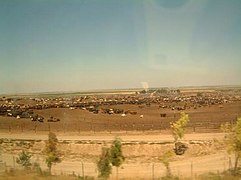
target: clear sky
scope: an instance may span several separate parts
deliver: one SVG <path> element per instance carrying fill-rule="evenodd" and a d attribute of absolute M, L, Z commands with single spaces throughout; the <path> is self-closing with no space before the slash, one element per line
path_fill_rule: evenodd
<path fill-rule="evenodd" d="M 142 87 L 141 82 L 146 82 L 152 87 L 211 85 L 241 85 L 241 0 L 235 0 L 110 0 L 0 0 L 0 93 L 19 93 L 61 91 L 76 91 L 96 89 L 133 88 Z"/>

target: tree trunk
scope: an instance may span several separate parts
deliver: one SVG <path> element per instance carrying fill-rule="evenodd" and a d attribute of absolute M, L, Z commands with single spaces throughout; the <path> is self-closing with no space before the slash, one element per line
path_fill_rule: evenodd
<path fill-rule="evenodd" d="M 118 167 L 116 165 L 116 179 L 118 180 Z"/>
<path fill-rule="evenodd" d="M 235 154 L 235 161 L 234 170 L 235 176 L 237 174 L 237 170 L 239 158 L 240 158 L 239 154 Z"/>
<path fill-rule="evenodd" d="M 49 166 L 48 164 L 49 171 L 49 175 L 51 175 L 52 164 L 50 164 Z"/>
<path fill-rule="evenodd" d="M 171 177 L 171 170 L 169 164 L 166 166 L 166 175 L 167 177 Z"/>

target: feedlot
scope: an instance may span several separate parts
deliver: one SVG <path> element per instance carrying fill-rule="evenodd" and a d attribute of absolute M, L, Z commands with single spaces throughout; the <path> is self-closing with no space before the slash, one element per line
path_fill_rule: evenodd
<path fill-rule="evenodd" d="M 119 178 L 124 179 L 154 179 L 165 175 L 165 168 L 158 158 L 167 150 L 173 149 L 174 144 L 170 129 L 170 122 L 179 119 L 180 112 L 184 112 L 188 114 L 190 120 L 188 124 L 187 131 L 183 140 L 189 147 L 183 156 L 175 156 L 170 165 L 173 174 L 182 177 L 188 177 L 197 176 L 203 173 L 222 171 L 230 167 L 234 157 L 227 154 L 223 142 L 224 133 L 220 133 L 220 125 L 226 122 L 235 123 L 237 117 L 241 117 L 241 93 L 240 89 L 222 90 L 194 91 L 193 89 L 188 91 L 181 90 L 180 92 L 174 90 L 162 91 L 155 91 L 144 93 L 127 92 L 123 93 L 118 92 L 107 94 L 91 94 L 87 95 L 69 94 L 46 95 L 30 96 L 4 96 L 0 97 L 0 147 L 2 151 L 2 160 L 5 164 L 5 169 L 15 167 L 15 161 L 14 160 L 21 151 L 25 150 L 33 155 L 33 161 L 38 161 L 43 170 L 47 169 L 43 152 L 47 135 L 49 131 L 55 132 L 59 140 L 58 148 L 61 153 L 61 158 L 62 162 L 53 166 L 53 173 L 69 175 L 75 173 L 79 175 L 83 173 L 83 166 L 86 175 L 93 177 L 97 179 L 98 175 L 96 163 L 101 153 L 101 148 L 106 146 L 110 147 L 113 139 L 117 136 L 122 139 L 123 153 L 126 159 L 119 171 Z M 109 179 L 115 179 L 114 172 Z"/>
<path fill-rule="evenodd" d="M 127 133 L 133 131 L 147 132 L 156 131 L 168 130 L 170 126 L 170 122 L 177 120 L 181 111 L 188 114 L 190 119 L 188 126 L 188 132 L 216 132 L 220 131 L 220 124 L 227 122 L 234 123 L 237 118 L 241 116 L 241 100 L 240 91 L 226 91 L 216 90 L 201 93 L 169 91 L 164 93 L 158 93 L 157 91 L 145 93 L 125 94 L 118 93 L 114 94 L 94 95 L 74 95 L 70 97 L 44 97 L 39 98 L 25 97 L 0 97 L 0 132 L 39 132 L 46 131 L 78 133 L 85 132 L 91 132 L 95 133 L 100 132 L 123 132 Z"/>

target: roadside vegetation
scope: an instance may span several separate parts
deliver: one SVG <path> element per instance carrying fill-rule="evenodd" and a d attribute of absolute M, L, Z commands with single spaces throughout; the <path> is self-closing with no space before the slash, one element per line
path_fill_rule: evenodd
<path fill-rule="evenodd" d="M 171 128 L 173 137 L 174 137 L 175 146 L 174 150 L 176 155 L 183 155 L 188 147 L 188 146 L 180 141 L 183 139 L 185 132 L 185 128 L 187 125 L 189 121 L 189 117 L 187 113 L 182 112 L 180 113 L 180 117 L 177 121 L 173 122 L 170 123 Z"/>
<path fill-rule="evenodd" d="M 181 141 L 184 136 L 185 132 L 185 128 L 187 125 L 189 121 L 189 117 L 188 114 L 187 114 L 183 112 L 182 113 L 181 111 L 179 120 L 175 121 L 176 122 L 171 122 L 171 126 L 172 132 L 175 142 Z"/>
<path fill-rule="evenodd" d="M 110 175 L 112 172 L 112 166 L 115 166 L 116 168 L 116 179 L 118 179 L 118 169 L 122 164 L 124 162 L 125 158 L 122 151 L 122 146 L 121 139 L 117 138 L 112 142 L 111 148 L 105 147 L 102 148 L 102 153 L 97 163 L 97 165 L 99 173 L 99 177 L 105 179 L 107 179 Z"/>
<path fill-rule="evenodd" d="M 240 160 L 241 156 L 241 118 L 238 118 L 236 122 L 237 123 L 233 125 L 229 123 L 222 125 L 222 130 L 227 133 L 224 138 L 224 140 L 226 147 L 227 151 L 229 154 L 233 154 L 235 157 L 234 167 L 231 170 L 230 168 L 230 173 L 233 175 L 241 175 L 241 168 L 239 165 Z"/>
<path fill-rule="evenodd" d="M 30 153 L 24 150 L 19 154 L 15 162 L 24 168 L 20 169 L 7 169 L 4 173 L 0 174 L 0 179 L 7 179 L 8 177 L 12 177 L 11 179 L 71 179 L 94 179 L 94 177 L 84 176 L 84 177 L 74 174 L 66 176 L 62 175 L 52 175 L 51 170 L 53 165 L 61 162 L 61 155 L 58 149 L 58 139 L 55 133 L 50 132 L 48 135 L 48 139 L 45 143 L 45 147 L 43 152 L 45 156 L 45 162 L 49 170 L 47 171 L 42 170 L 38 162 L 33 162 L 32 157 Z M 229 154 L 235 156 L 234 166 L 222 172 L 211 173 L 206 173 L 194 177 L 198 180 L 211 179 L 224 180 L 228 179 L 235 180 L 241 178 L 241 168 L 240 164 L 241 152 L 241 118 L 238 118 L 234 124 L 228 123 L 224 124 L 221 128 L 225 134 L 224 140 L 224 144 Z M 110 177 L 115 179 L 119 179 L 118 169 L 122 166 L 126 159 L 123 153 L 122 146 L 122 140 L 119 138 L 115 138 L 112 143 L 107 146 L 102 147 L 102 151 L 96 163 L 97 168 L 99 176 L 97 177 L 100 179 L 110 179 Z M 183 155 L 187 147 L 182 141 L 185 134 L 185 128 L 188 124 L 189 120 L 188 114 L 181 113 L 180 118 L 176 121 L 171 124 L 172 132 L 175 144 L 175 148 L 166 150 L 159 158 L 159 162 L 162 163 L 166 171 L 166 173 L 161 177 L 157 177 L 163 180 L 180 179 L 188 179 L 186 178 L 178 177 L 173 174 L 170 164 L 177 156 L 175 155 Z M 115 167 L 116 171 L 116 175 L 111 176 L 113 167 Z M 181 146 L 184 144 L 185 148 Z M 177 146 L 178 142 L 180 144 Z M 182 151 L 182 154 L 179 152 Z"/>
<path fill-rule="evenodd" d="M 21 165 L 26 169 L 29 169 L 31 165 L 32 165 L 30 161 L 31 157 L 31 155 L 23 150 L 19 155 L 19 156 L 16 160 L 17 163 Z"/>
<path fill-rule="evenodd" d="M 122 164 L 124 162 L 125 158 L 122 151 L 122 146 L 121 139 L 117 138 L 112 142 L 111 150 L 110 148 L 111 162 L 112 166 L 115 166 L 116 168 L 116 177 L 118 180 L 118 169 Z"/>
<path fill-rule="evenodd" d="M 99 178 L 106 179 L 108 179 L 110 175 L 112 170 L 111 161 L 110 149 L 106 147 L 103 147 L 102 150 L 102 152 L 98 161 L 97 164 L 99 174 Z"/>
<path fill-rule="evenodd" d="M 44 152 L 44 153 L 46 156 L 46 157 L 45 161 L 49 170 L 49 174 L 51 175 L 52 164 L 53 165 L 57 163 L 60 163 L 61 162 L 59 150 L 58 152 L 57 148 L 58 140 L 55 134 L 56 133 L 49 132 L 48 139 L 46 142 L 46 146 Z"/>

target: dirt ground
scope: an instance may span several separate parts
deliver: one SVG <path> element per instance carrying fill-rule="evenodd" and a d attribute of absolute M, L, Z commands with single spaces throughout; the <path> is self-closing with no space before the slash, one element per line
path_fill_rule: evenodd
<path fill-rule="evenodd" d="M 136 131 L 146 132 L 151 131 L 160 131 L 170 128 L 170 121 L 176 121 L 179 117 L 180 111 L 165 109 L 160 109 L 157 104 L 153 104 L 149 107 L 140 108 L 136 105 L 118 105 L 108 106 L 108 108 L 117 108 L 136 111 L 136 115 L 129 114 L 122 118 L 120 114 L 94 114 L 86 110 L 76 109 L 72 110 L 67 108 L 53 108 L 33 111 L 46 119 L 43 123 L 39 122 L 33 122 L 29 119 L 21 118 L 20 120 L 13 117 L 0 116 L 0 132 L 27 132 L 50 131 L 63 133 L 67 132 L 76 133 L 87 132 L 92 132 L 96 133 L 105 131 L 110 133 L 114 131 L 125 131 L 129 132 Z M 188 127 L 188 132 L 218 132 L 221 124 L 227 122 L 235 122 L 236 118 L 241 116 L 241 102 L 223 104 L 222 108 L 217 105 L 202 107 L 195 109 L 188 109 L 184 111 L 189 115 L 190 121 Z M 60 119 L 60 122 L 47 122 L 47 119 L 52 116 Z M 160 117 L 160 113 L 166 113 L 168 117 L 162 118 Z M 139 117 L 143 114 L 143 118 Z"/>
<path fill-rule="evenodd" d="M 137 105 L 122 104 L 122 105 L 103 106 L 103 108 L 117 108 L 126 110 L 137 111 L 136 115 L 127 114 L 124 118 L 119 114 L 95 114 L 86 110 L 65 108 L 52 108 L 40 110 L 34 110 L 34 113 L 43 116 L 45 119 L 43 123 L 23 118 L 18 119 L 13 117 L 4 116 L 0 116 L 0 134 L 1 160 L 9 167 L 15 167 L 19 166 L 15 162 L 16 158 L 21 151 L 25 150 L 33 155 L 32 161 L 38 161 L 43 169 L 47 169 L 44 159 L 43 151 L 49 130 L 55 133 L 59 140 L 58 148 L 62 155 L 62 162 L 53 166 L 53 173 L 60 174 L 72 174 L 73 172 L 80 175 L 84 174 L 89 176 L 98 177 L 96 162 L 101 152 L 102 146 L 109 146 L 115 137 L 121 137 L 123 145 L 123 152 L 126 159 L 124 163 L 119 170 L 119 179 L 154 179 L 159 177 L 165 175 L 165 168 L 161 163 L 159 157 L 167 150 L 172 150 L 174 147 L 173 138 L 170 131 L 170 122 L 177 120 L 181 111 L 159 108 L 158 104 L 152 104 L 141 108 Z M 226 122 L 235 123 L 236 118 L 241 116 L 241 101 L 225 103 L 221 106 L 217 105 L 199 107 L 196 109 L 186 109 L 185 111 L 189 116 L 190 121 L 187 128 L 186 134 L 183 140 L 188 146 L 186 153 L 182 156 L 175 156 L 171 162 L 171 169 L 174 174 L 180 177 L 190 177 L 194 178 L 202 173 L 222 171 L 227 169 L 233 165 L 233 157 L 227 154 L 222 141 L 224 135 L 220 130 L 220 125 Z M 58 122 L 48 122 L 45 120 L 52 116 L 61 120 Z M 110 179 L 116 179 L 114 168 Z M 166 113 L 166 117 L 160 117 L 160 113 Z M 82 170 L 82 164 L 84 167 L 84 173 Z M 29 104 L 33 103 L 30 99 Z M 142 119 L 139 115 L 143 115 Z"/>
<path fill-rule="evenodd" d="M 123 149 L 123 153 L 126 158 L 124 163 L 119 170 L 119 177 L 125 179 L 152 179 L 152 176 L 159 177 L 165 175 L 165 169 L 158 158 L 167 150 L 170 150 L 174 148 L 173 137 L 169 134 L 165 134 L 155 133 L 157 134 L 142 135 L 138 134 L 126 135 L 125 134 L 118 136 L 122 139 Z M 172 159 L 171 166 L 173 174 L 184 177 L 197 176 L 203 173 L 211 171 L 221 171 L 227 169 L 229 165 L 229 156 L 226 152 L 222 143 L 223 133 L 193 133 L 191 134 L 186 134 L 183 142 L 187 143 L 189 148 L 183 156 L 176 156 Z M 74 135 L 58 134 L 57 135 L 59 142 L 58 148 L 62 155 L 62 162 L 53 166 L 53 174 L 72 174 L 73 172 L 76 174 L 82 175 L 82 161 L 84 168 L 84 173 L 89 176 L 97 177 L 98 175 L 96 163 L 101 152 L 101 148 L 104 146 L 110 146 L 111 141 L 116 137 L 113 135 L 103 133 L 99 136 L 93 135 L 82 135 L 78 136 Z M 46 143 L 43 141 L 47 139 L 47 134 L 28 134 L 22 133 L 18 134 L 0 133 L 2 140 L 1 146 L 2 152 L 2 161 L 7 162 L 7 166 L 19 166 L 14 161 L 20 152 L 24 149 L 33 155 L 33 161 L 38 161 L 43 169 L 47 169 L 42 152 Z M 115 179 L 115 169 L 114 169 L 110 179 Z"/>

